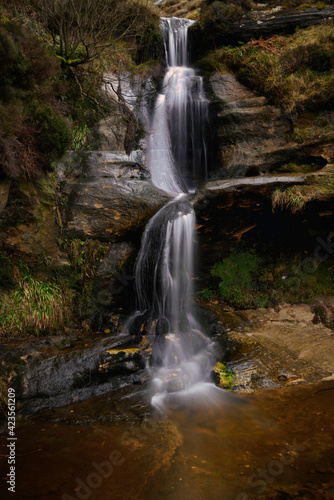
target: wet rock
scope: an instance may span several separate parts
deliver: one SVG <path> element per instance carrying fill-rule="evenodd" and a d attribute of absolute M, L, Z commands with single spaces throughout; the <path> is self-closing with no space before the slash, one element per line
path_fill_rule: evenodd
<path fill-rule="evenodd" d="M 64 230 L 69 237 L 84 238 L 94 238 L 103 241 L 118 241 L 130 233 L 140 230 L 159 208 L 171 198 L 166 193 L 155 187 L 148 180 L 148 173 L 143 167 L 130 161 L 127 155 L 98 152 L 88 152 L 84 154 L 69 153 L 60 170 L 61 179 L 67 180 L 64 186 L 67 202 L 64 212 Z"/>
<path fill-rule="evenodd" d="M 332 361 L 334 353 L 333 332 L 323 325 L 313 323 L 313 312 L 314 305 L 304 304 L 291 305 L 283 304 L 278 311 L 270 308 L 232 312 L 228 314 L 236 318 L 236 328 L 227 332 L 222 331 L 221 336 L 227 336 L 230 341 L 234 341 L 234 351 L 231 351 L 225 363 L 235 374 L 234 390 L 238 392 L 251 392 L 262 387 L 274 387 L 280 384 L 287 385 L 295 385 L 308 382 L 317 382 L 321 380 L 332 380 L 333 374 L 333 365 Z M 224 323 L 225 311 L 220 312 L 220 306 L 216 305 L 212 310 L 216 310 L 217 320 Z M 215 335 L 215 340 L 219 342 L 219 336 Z"/>
<path fill-rule="evenodd" d="M 69 338 L 51 339 L 48 346 L 46 339 L 17 346 L 2 346 L 0 350 L 0 362 L 6 369 L 10 383 L 15 388 L 18 399 L 24 403 L 25 412 L 32 413 L 48 407 L 60 407 L 75 401 L 83 401 L 95 396 L 129 385 L 140 383 L 145 380 L 145 363 L 138 347 L 133 347 L 133 337 L 122 334 L 93 340 L 86 338 L 73 338 L 73 344 L 69 343 Z"/>
<path fill-rule="evenodd" d="M 135 348 L 113 349 L 105 352 L 101 357 L 99 367 L 98 369 L 99 373 L 105 376 L 134 373 L 138 372 L 140 370 L 145 368 L 145 360 L 141 354 L 139 347 Z M 138 383 L 138 377 L 135 382 Z"/>

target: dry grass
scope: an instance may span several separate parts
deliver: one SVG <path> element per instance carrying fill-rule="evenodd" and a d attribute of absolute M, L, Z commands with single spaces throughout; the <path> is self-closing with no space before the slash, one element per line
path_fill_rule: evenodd
<path fill-rule="evenodd" d="M 294 186 L 286 189 L 276 189 L 272 194 L 272 208 L 273 212 L 276 208 L 289 208 L 293 214 L 302 210 L 308 201 L 312 199 L 313 196 L 308 187 L 302 186 Z"/>
<path fill-rule="evenodd" d="M 325 196 L 334 196 L 334 174 L 330 169 L 327 174 L 310 176 L 305 185 L 296 185 L 283 189 L 278 188 L 272 192 L 272 208 L 273 212 L 277 208 L 281 209 L 286 208 L 290 209 L 292 213 L 295 213 L 303 210 L 307 202 L 318 199 Z"/>

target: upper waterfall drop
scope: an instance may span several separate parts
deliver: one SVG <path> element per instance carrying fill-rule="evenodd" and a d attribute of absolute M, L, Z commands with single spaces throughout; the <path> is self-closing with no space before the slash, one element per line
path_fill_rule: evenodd
<path fill-rule="evenodd" d="M 184 66 L 188 66 L 188 28 L 196 22 L 192 20 L 171 17 L 173 18 L 161 18 L 160 25 L 164 40 L 165 48 L 166 60 L 168 67 Z"/>
<path fill-rule="evenodd" d="M 205 95 L 202 77 L 198 76 L 193 68 L 188 67 L 188 28 L 196 21 L 176 18 L 161 18 L 160 24 L 164 40 L 167 68 L 162 84 L 162 89 L 157 98 L 151 122 L 150 133 L 148 140 L 148 162 L 150 167 L 153 183 L 157 186 L 174 194 L 192 191 L 203 181 L 207 178 L 208 166 L 206 135 L 208 120 L 208 101 Z"/>

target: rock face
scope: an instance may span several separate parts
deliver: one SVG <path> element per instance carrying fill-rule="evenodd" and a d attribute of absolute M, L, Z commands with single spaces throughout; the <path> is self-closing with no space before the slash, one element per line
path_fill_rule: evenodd
<path fill-rule="evenodd" d="M 157 63 L 150 69 L 143 79 L 143 75 L 132 75 L 125 73 L 119 76 L 111 73 L 104 75 L 104 84 L 100 90 L 109 110 L 108 116 L 102 119 L 97 125 L 93 133 L 93 143 L 94 149 L 109 151 L 120 152 L 124 151 L 129 154 L 138 150 L 143 150 L 141 142 L 144 136 L 144 130 L 148 124 L 148 110 L 150 107 L 150 101 L 156 97 L 156 79 L 160 77 L 162 70 L 161 64 Z"/>
<path fill-rule="evenodd" d="M 102 152 L 92 152 L 81 155 L 76 153 L 69 153 L 62 165 L 59 167 L 60 175 L 59 179 L 64 182 L 64 191 L 68 198 L 65 214 L 64 230 L 69 237 L 84 238 L 90 238 L 114 242 L 123 238 L 130 233 L 140 230 L 159 208 L 171 198 L 159 189 L 153 186 L 149 180 L 150 175 L 147 170 L 135 163 L 130 161 L 127 155 Z"/>
<path fill-rule="evenodd" d="M 6 206 L 4 206 L 0 214 L 0 246 L 20 255 L 24 255 L 30 261 L 46 258 L 52 263 L 56 265 L 62 265 L 67 264 L 66 258 L 57 245 L 57 240 L 59 229 L 57 222 L 55 206 L 56 204 L 55 187 L 52 175 L 48 174 L 43 178 L 34 182 L 27 180 L 23 178 L 15 182 L 11 189 Z M 7 190 L 9 183 L 4 190 L 4 195 L 3 202 L 8 195 Z"/>
<path fill-rule="evenodd" d="M 210 85 L 213 95 L 220 100 L 220 103 L 215 103 L 212 107 L 213 130 L 216 134 L 215 145 L 216 156 L 212 158 L 213 169 L 211 175 L 218 177 L 252 176 L 271 172 L 283 165 L 295 161 L 299 163 L 315 163 L 320 168 L 334 160 L 334 151 L 333 147 L 334 133 L 330 132 L 319 138 L 300 144 L 289 142 L 288 136 L 292 131 L 292 124 L 288 117 L 277 107 L 269 105 L 266 98 L 257 94 L 238 82 L 234 76 L 228 73 L 223 74 L 216 72 L 210 78 Z"/>
<path fill-rule="evenodd" d="M 296 28 L 305 28 L 312 25 L 317 25 L 333 17 L 334 13 L 334 8 L 331 6 L 326 6 L 325 8 L 319 9 L 311 7 L 304 10 L 284 11 L 280 6 L 270 10 L 255 12 L 251 12 L 250 18 L 244 17 L 240 22 L 232 23 L 227 30 L 226 37 L 228 37 L 229 43 L 235 43 L 239 41 L 248 41 L 252 38 L 266 37 L 270 37 L 276 34 L 281 33 L 288 34 L 293 33 Z"/>
<path fill-rule="evenodd" d="M 327 327 L 334 330 L 334 297 L 326 297 L 324 298 L 319 298 L 312 306 L 311 310 L 315 315 L 313 321 L 315 324 L 322 323 Z"/>

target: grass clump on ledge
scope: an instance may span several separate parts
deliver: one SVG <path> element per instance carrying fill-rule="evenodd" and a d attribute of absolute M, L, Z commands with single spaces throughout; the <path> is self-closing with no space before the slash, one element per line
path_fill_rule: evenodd
<path fill-rule="evenodd" d="M 273 191 L 272 196 L 272 207 L 273 211 L 277 208 L 283 209 L 284 208 L 289 208 L 293 214 L 303 210 L 307 202 L 321 198 L 325 196 L 334 196 L 334 173 L 331 171 L 324 175 L 314 176 L 310 176 L 306 184 L 301 186 L 296 185 L 285 188 L 279 188 Z"/>
<path fill-rule="evenodd" d="M 74 298 L 76 314 L 80 317 L 85 316 L 91 310 L 92 302 L 92 296 L 94 285 L 94 280 L 97 267 L 102 260 L 106 257 L 110 249 L 110 244 L 105 242 L 101 242 L 97 240 L 85 240 L 65 238 L 60 241 L 61 249 L 66 253 L 71 265 L 69 270 L 62 277 L 66 284 L 67 288 L 71 290 Z"/>
<path fill-rule="evenodd" d="M 66 289 L 64 290 L 57 284 L 36 279 L 29 274 L 24 266 L 22 270 L 16 269 L 16 273 L 17 285 L 15 289 L 9 292 L 3 290 L 0 293 L 1 304 L 0 309 L 0 337 L 11 337 L 31 334 L 36 336 L 56 332 L 63 327 L 65 322 L 71 317 L 72 303 L 71 295 Z"/>

